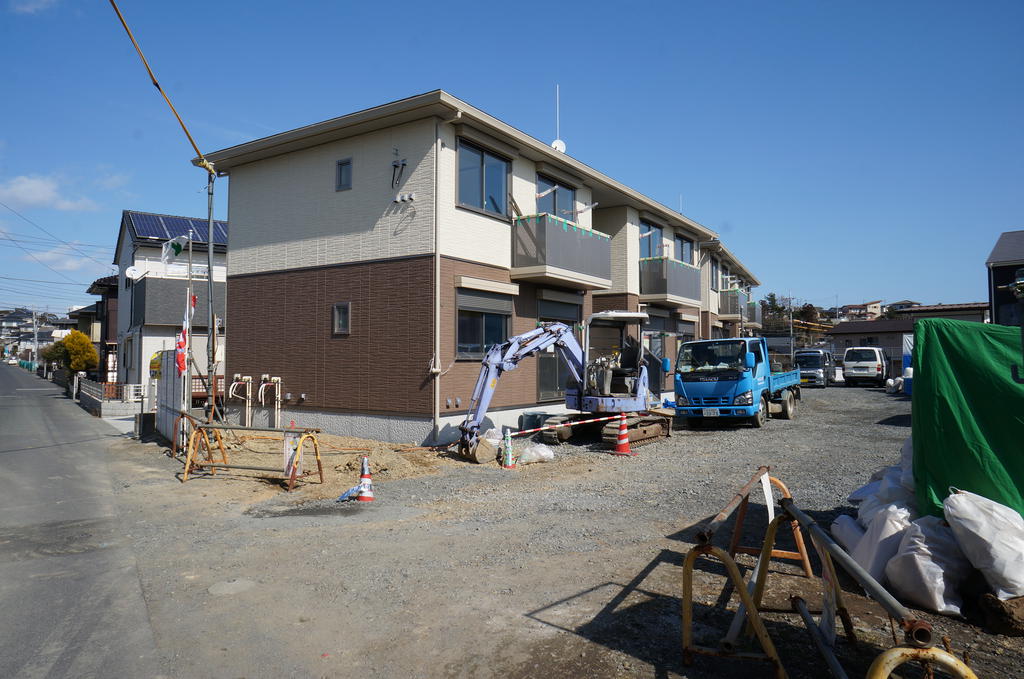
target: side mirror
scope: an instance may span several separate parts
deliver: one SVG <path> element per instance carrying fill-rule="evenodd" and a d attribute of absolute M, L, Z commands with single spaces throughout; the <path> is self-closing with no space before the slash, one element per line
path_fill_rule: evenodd
<path fill-rule="evenodd" d="M 672 372 L 672 364 L 669 358 L 666 357 L 662 359 L 662 371 L 666 373 Z"/>
<path fill-rule="evenodd" d="M 755 367 L 755 356 L 753 352 L 746 352 L 744 359 L 744 365 L 746 369 L 751 370 Z"/>

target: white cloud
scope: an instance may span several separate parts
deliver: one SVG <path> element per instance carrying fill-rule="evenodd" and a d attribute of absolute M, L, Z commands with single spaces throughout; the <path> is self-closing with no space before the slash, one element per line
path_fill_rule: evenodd
<path fill-rule="evenodd" d="M 9 0 L 9 8 L 15 13 L 24 14 L 33 14 L 48 9 L 56 4 L 58 0 Z"/>
<path fill-rule="evenodd" d="M 0 201 L 22 207 L 45 207 L 68 211 L 77 211 L 94 210 L 98 208 L 95 202 L 88 198 L 71 199 L 61 195 L 58 182 L 55 178 L 36 175 L 22 175 L 11 179 L 4 183 L 0 184 Z"/>
<path fill-rule="evenodd" d="M 26 261 L 43 262 L 56 270 L 63 271 L 82 271 L 86 272 L 102 270 L 106 267 L 101 263 L 88 258 L 80 252 L 74 250 L 72 246 L 79 246 L 79 241 L 72 241 L 68 244 L 58 246 L 48 251 L 32 253 L 33 257 L 26 255 L 21 258 Z"/>
<path fill-rule="evenodd" d="M 130 180 L 130 175 L 123 173 L 112 173 L 108 172 L 94 180 L 96 185 L 107 190 L 113 190 L 127 185 Z"/>

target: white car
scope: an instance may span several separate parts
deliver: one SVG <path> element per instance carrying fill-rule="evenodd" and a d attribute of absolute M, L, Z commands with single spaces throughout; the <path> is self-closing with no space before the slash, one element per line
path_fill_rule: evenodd
<path fill-rule="evenodd" d="M 18 360 L 15 358 L 11 358 L 7 360 L 7 364 L 10 365 L 18 365 Z"/>
<path fill-rule="evenodd" d="M 852 347 L 846 349 L 843 362 L 843 373 L 844 381 L 847 386 L 853 386 L 858 383 L 872 383 L 878 386 L 885 386 L 886 380 L 889 376 L 889 359 L 884 349 L 877 347 Z"/>

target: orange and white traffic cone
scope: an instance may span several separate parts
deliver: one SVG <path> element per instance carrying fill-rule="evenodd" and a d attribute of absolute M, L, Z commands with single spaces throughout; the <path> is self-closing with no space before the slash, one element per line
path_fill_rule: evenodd
<path fill-rule="evenodd" d="M 375 500 L 373 489 L 372 477 L 367 456 L 362 456 L 362 462 L 359 489 L 359 493 L 356 499 L 361 502 L 370 502 Z"/>
<path fill-rule="evenodd" d="M 637 454 L 632 451 L 630 447 L 628 430 L 626 422 L 626 414 L 621 412 L 620 416 L 617 443 L 612 454 L 619 456 L 634 456 Z"/>

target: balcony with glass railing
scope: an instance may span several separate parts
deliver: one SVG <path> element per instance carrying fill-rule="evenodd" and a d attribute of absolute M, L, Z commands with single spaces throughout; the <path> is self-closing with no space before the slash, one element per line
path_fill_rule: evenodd
<path fill-rule="evenodd" d="M 701 283 L 700 268 L 668 257 L 641 258 L 639 263 L 640 279 L 640 301 L 646 303 L 657 303 L 674 306 L 688 306 L 701 307 Z"/>
<path fill-rule="evenodd" d="M 759 329 L 763 327 L 763 311 L 762 306 L 759 302 L 753 301 L 747 302 L 747 313 L 745 323 L 750 327 L 754 329 Z"/>
<path fill-rule="evenodd" d="M 606 234 L 590 229 L 581 228 L 573 222 L 545 213 L 515 218 L 513 225 L 513 243 L 511 279 L 529 281 L 579 289 L 607 289 L 611 287 L 611 238 Z"/>

